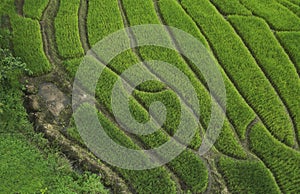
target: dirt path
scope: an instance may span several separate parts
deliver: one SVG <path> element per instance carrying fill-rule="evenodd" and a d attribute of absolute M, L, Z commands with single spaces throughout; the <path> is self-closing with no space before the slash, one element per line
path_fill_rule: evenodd
<path fill-rule="evenodd" d="M 23 1 L 25 0 L 15 0 L 16 12 L 17 10 L 18 15 L 22 16 L 23 17 L 24 16 L 23 11 L 23 7 L 25 2 Z"/>

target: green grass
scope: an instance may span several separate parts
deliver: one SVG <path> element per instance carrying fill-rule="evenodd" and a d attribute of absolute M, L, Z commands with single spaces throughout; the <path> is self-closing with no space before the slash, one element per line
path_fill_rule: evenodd
<path fill-rule="evenodd" d="M 226 106 L 227 115 L 234 127 L 240 138 L 243 139 L 245 138 L 245 133 L 247 125 L 254 119 L 255 115 L 253 111 L 249 107 L 238 93 L 238 92 L 234 86 L 221 68 L 220 69 L 221 73 L 223 76 L 224 83 L 226 88 L 226 93 L 227 99 Z M 160 0 L 159 3 L 161 13 L 166 23 L 179 29 L 183 30 L 197 38 L 206 48 L 210 51 L 208 44 L 206 40 L 199 30 L 196 24 L 191 17 L 187 15 L 180 5 L 176 2 L 171 0 Z M 206 83 L 201 73 L 198 68 L 193 66 L 195 64 L 191 64 L 192 66 L 191 68 L 202 82 L 202 83 Z M 222 1 L 225 3 L 229 3 L 232 1 Z"/>
<path fill-rule="evenodd" d="M 0 142 L 1 148 L 0 155 L 1 155 L 0 162 L 0 178 L 1 182 L 0 191 L 2 193 L 39 193 L 44 190 L 50 193 L 69 193 L 78 192 L 101 193 L 108 193 L 100 182 L 98 176 L 89 174 L 81 175 L 72 172 L 71 166 L 66 159 L 59 158 L 59 157 L 52 154 L 48 155 L 46 159 L 37 147 L 31 143 L 22 135 L 17 132 L 10 134 L 0 134 Z"/>
<path fill-rule="evenodd" d="M 200 112 L 201 118 L 206 127 L 210 119 L 211 100 L 208 93 L 204 87 L 195 76 L 195 75 L 179 55 L 172 50 L 160 47 L 150 46 L 139 47 L 139 51 L 143 59 L 147 61 L 152 60 L 163 61 L 168 63 L 179 69 L 182 72 L 189 78 L 196 91 L 199 100 Z M 124 1 L 124 7 L 126 8 L 126 12 L 128 16 L 129 22 L 132 25 L 139 25 L 147 23 L 154 24 L 160 23 L 155 12 L 154 6 L 151 1 L 145 1 L 141 2 L 137 1 Z M 228 125 L 224 125 L 223 131 L 220 135 L 219 139 L 227 140 L 231 142 L 225 147 L 220 146 L 225 144 L 225 142 L 218 142 L 221 140 L 217 140 L 217 147 L 219 150 L 223 151 L 227 154 L 242 158 L 245 157 L 245 153 L 235 138 L 232 130 Z M 141 17 L 137 18 L 132 15 L 133 13 L 137 14 L 143 11 L 148 14 L 145 18 Z M 164 40 L 171 42 L 170 38 L 167 33 L 162 33 L 160 38 L 165 37 Z M 163 75 L 157 75 L 160 77 L 169 77 L 168 72 Z M 147 9 L 143 8 L 144 5 L 147 5 Z M 153 72 L 157 72 L 157 70 L 152 69 Z M 226 149 L 231 146 L 232 146 L 232 149 Z M 223 137 L 224 134 L 229 136 Z"/>
<path fill-rule="evenodd" d="M 118 9 L 118 2 L 115 0 L 104 0 L 100 2 L 96 0 L 90 0 L 89 2 L 89 6 L 87 20 L 88 35 L 89 41 L 91 45 L 92 46 L 102 39 L 106 36 L 114 32 L 123 28 L 123 25 L 122 18 Z"/>
<path fill-rule="evenodd" d="M 217 11 L 208 1 L 204 0 L 199 1 L 183 0 L 182 3 L 183 6 L 193 18 L 202 28 L 208 40 L 211 44 L 215 55 L 224 69 L 227 73 L 247 102 L 261 118 L 272 133 L 276 138 L 290 146 L 294 145 L 293 128 L 284 106 L 276 94 L 274 89 L 258 67 L 254 59 L 249 51 L 242 41 L 239 36 L 237 36 L 234 30 L 230 25 Z M 217 25 L 218 30 L 215 29 Z"/>
<path fill-rule="evenodd" d="M 42 16 L 43 12 L 45 9 L 49 1 L 47 0 L 25 0 L 23 8 L 24 13 L 25 17 L 31 17 L 29 18 L 40 20 Z"/>
<path fill-rule="evenodd" d="M 44 53 L 43 47 L 42 36 L 40 30 L 40 26 L 38 21 L 27 18 L 22 18 L 18 16 L 14 16 L 10 18 L 13 31 L 13 35 L 14 55 L 21 57 L 23 61 L 27 64 L 28 68 L 36 75 L 40 75 L 49 72 L 52 68 L 47 58 Z"/>
<path fill-rule="evenodd" d="M 300 2 L 297 0 L 289 0 L 290 2 L 296 5 L 300 6 Z"/>
<path fill-rule="evenodd" d="M 225 157 L 221 157 L 218 162 L 218 166 L 226 182 L 229 192 L 234 193 L 267 193 L 271 194 L 280 193 L 280 191 L 272 175 L 265 167 L 262 162 L 256 161 L 249 161 L 235 160 L 231 158 Z"/>
<path fill-rule="evenodd" d="M 69 161 L 63 156 L 59 149 L 50 147 L 49 142 L 43 138 L 43 134 L 38 134 L 34 132 L 32 124 L 28 120 L 28 116 L 23 105 L 23 92 L 20 90 L 21 86 L 17 80 L 21 75 L 14 72 L 11 76 L 10 83 L 4 87 L 0 84 L 0 99 L 2 106 L 3 113 L 0 113 L 0 144 L 1 148 L 0 153 L 0 179 L 1 183 L 0 188 L 0 193 L 40 193 L 44 191 L 48 193 L 107 193 L 100 181 L 100 177 L 94 174 L 86 173 L 82 172 L 81 174 L 74 171 Z"/>
<path fill-rule="evenodd" d="M 163 167 L 159 167 L 154 169 L 148 170 L 139 170 L 141 171 L 133 170 L 128 170 L 115 167 L 116 170 L 129 182 L 131 186 L 133 186 L 134 190 L 139 193 L 147 193 L 151 192 L 160 193 L 166 192 L 171 193 L 175 193 L 175 184 L 171 179 L 169 174 Z M 107 119 L 105 115 L 98 111 L 98 117 L 101 124 L 107 135 L 115 142 L 121 145 L 131 149 L 141 149 L 127 136 L 118 127 L 113 124 Z M 91 117 L 90 115 L 84 115 L 79 118 L 82 119 L 87 119 Z M 116 155 L 120 160 L 124 160 L 127 158 L 119 158 L 121 156 Z M 161 182 L 160 186 L 157 186 L 158 182 Z M 78 111 L 74 114 L 81 113 Z"/>
<path fill-rule="evenodd" d="M 294 4 L 287 0 L 277 0 L 277 1 L 287 8 L 292 12 L 295 13 L 299 18 L 300 16 L 300 6 Z"/>
<path fill-rule="evenodd" d="M 296 0 L 234 0 L 230 1 L 212 0 L 158 0 L 157 7 L 166 24 L 186 31 L 202 42 L 219 66 L 225 84 L 227 97 L 226 118 L 225 122 L 212 154 L 206 156 L 215 161 L 218 166 L 210 166 L 211 170 L 217 168 L 225 182 L 227 190 L 232 193 L 300 193 L 299 186 L 300 182 L 299 151 L 294 148 L 295 142 L 293 127 L 284 105 L 285 103 L 297 129 L 296 134 L 300 140 L 299 100 L 300 40 L 300 2 Z M 170 136 L 174 135 L 179 124 L 181 111 L 189 114 L 190 126 L 196 128 L 196 134 L 189 146 L 176 158 L 164 166 L 150 170 L 136 171 L 109 166 L 123 178 L 128 186 L 136 193 L 180 193 L 171 172 L 177 177 L 185 193 L 203 193 L 209 186 L 208 167 L 195 152 L 200 146 L 202 138 L 200 134 L 207 126 L 210 120 L 211 104 L 217 106 L 215 99 L 211 99 L 203 75 L 191 61 L 186 62 L 179 54 L 169 49 L 151 46 L 136 48 L 143 60 L 156 60 L 168 62 L 185 74 L 195 88 L 200 105 L 201 125 L 196 125 L 187 107 L 180 108 L 180 101 L 174 92 L 158 80 L 144 83 L 138 86 L 131 96 L 128 95 L 130 112 L 134 119 L 142 123 L 149 121 L 148 109 L 152 102 L 159 101 L 165 105 L 167 110 L 166 121 L 158 131 L 149 135 L 130 136 L 111 120 L 112 112 L 111 92 L 115 82 L 120 75 L 139 61 L 139 57 L 131 50 L 126 50 L 110 61 L 97 83 L 96 97 L 104 112 L 98 112 L 98 117 L 107 135 L 118 144 L 133 149 L 148 149 L 155 148 L 170 140 Z M 21 98 L 20 86 L 15 78 L 9 90 L 0 90 L 0 193 L 78 193 L 107 193 L 97 175 L 88 173 L 79 174 L 73 170 L 69 162 L 62 156 L 57 148 L 50 148 L 45 139 L 35 134 L 27 119 Z M 44 52 L 42 37 L 39 21 L 49 1 L 40 1 L 26 0 L 23 9 L 25 18 L 17 15 L 16 8 L 13 0 L 3 0 L 0 4 L 0 13 L 10 16 L 12 44 L 9 44 L 10 35 L 8 23 L 0 24 L 0 36 L 1 47 L 13 46 L 15 55 L 21 57 L 36 76 L 47 74 L 52 68 Z M 73 78 L 84 55 L 81 43 L 78 25 L 78 15 L 80 0 L 71 1 L 61 0 L 58 14 L 54 20 L 57 48 L 67 72 Z M 87 25 L 88 40 L 91 46 L 108 35 L 124 27 L 119 2 L 115 0 L 88 0 Z M 162 24 L 157 15 L 154 1 L 148 0 L 121 0 L 130 26 L 145 24 Z M 84 145 L 73 120 L 66 131 L 72 142 Z M 158 70 L 148 66 L 162 81 L 172 76 L 170 71 L 160 74 Z M 246 128 L 257 115 L 261 121 L 252 127 L 246 138 Z M 137 73 L 138 78 L 148 75 L 155 77 L 143 66 Z M 167 31 L 162 33 L 160 39 L 171 44 L 172 41 Z M 248 138 L 250 150 L 244 149 L 239 139 L 246 145 Z M 89 89 L 91 76 L 82 79 L 86 82 Z M 126 79 L 130 84 L 136 79 L 129 75 Z M 104 65 L 93 59 L 89 58 L 91 64 Z M 183 98 L 187 97 L 186 104 L 190 103 L 188 94 L 182 94 Z M 131 127 L 130 121 L 124 121 L 125 127 Z M 130 45 L 129 38 L 120 44 Z M 211 190 L 220 189 L 213 184 Z M 17 71 L 8 75 L 17 76 Z M 277 96 L 276 89 L 282 99 Z M 258 158 L 252 157 L 253 152 Z M 176 81 L 179 85 L 184 83 Z"/>
<path fill-rule="evenodd" d="M 84 55 L 84 51 L 81 44 L 79 32 L 78 21 L 78 12 L 79 8 L 80 0 L 69 1 L 67 0 L 62 0 L 60 3 L 59 10 L 57 15 L 55 19 L 55 25 L 56 41 L 58 49 L 59 54 L 64 58 L 77 58 Z"/>
<path fill-rule="evenodd" d="M 234 16 L 228 18 L 234 26 L 241 35 L 263 69 L 274 85 L 277 89 L 282 98 L 286 103 L 287 108 L 291 113 L 291 117 L 295 122 L 295 126 L 298 136 L 300 133 L 300 99 L 294 96 L 300 96 L 300 81 L 296 70 L 293 64 L 288 57 L 288 56 L 278 42 L 276 38 L 270 30 L 266 23 L 261 19 L 253 17 L 244 17 Z M 297 137 L 300 141 L 300 136 Z M 254 31 L 251 29 L 257 29 Z"/>
<path fill-rule="evenodd" d="M 290 57 L 294 62 L 295 67 L 297 70 L 298 74 L 300 74 L 300 49 L 298 45 L 298 43 L 300 40 L 300 32 L 277 32 L 276 35 L 278 38 L 281 44 L 283 45 Z"/>
<path fill-rule="evenodd" d="M 260 158 L 273 173 L 278 184 L 281 189 L 283 193 L 299 193 L 300 191 L 299 183 L 300 177 L 300 167 L 299 163 L 300 159 L 300 154 L 299 152 L 288 147 L 273 138 L 269 132 L 258 122 L 251 130 L 249 134 L 250 142 L 250 147 L 253 152 Z"/>
<path fill-rule="evenodd" d="M 189 190 L 193 193 L 197 193 L 204 192 L 208 184 L 208 173 L 206 168 L 207 168 L 203 162 L 199 157 L 192 157 L 194 156 L 192 152 L 188 150 L 183 152 L 176 158 L 169 163 L 168 166 L 175 171 L 177 175 L 180 179 L 182 181 L 187 185 Z"/>
<path fill-rule="evenodd" d="M 278 30 L 300 30 L 300 18 L 295 15 L 294 13 L 290 12 L 287 8 L 273 0 L 254 0 L 250 1 L 246 0 L 241 0 L 240 2 L 252 11 L 254 14 L 259 16 L 266 20 L 271 26 L 273 29 Z"/>
<path fill-rule="evenodd" d="M 105 68 L 99 80 L 96 91 L 96 95 L 99 102 L 105 106 L 110 112 L 112 115 L 111 104 L 110 106 L 111 100 L 110 101 L 111 92 L 112 88 L 114 84 L 118 77 L 117 75 L 107 68 Z M 158 147 L 170 139 L 161 129 L 149 135 L 142 136 L 138 135 L 138 137 L 145 146 L 149 149 Z M 130 108 L 131 112 L 137 121 L 141 122 L 145 122 L 149 120 L 148 113 L 135 99 L 131 97 L 130 100 Z M 206 170 L 203 165 L 202 161 L 196 160 L 197 156 L 189 151 L 189 157 L 194 159 L 194 166 L 186 166 L 188 164 L 183 162 L 184 158 L 178 158 L 177 160 L 182 162 L 182 168 L 173 167 L 174 173 L 181 172 L 181 168 L 185 169 L 190 169 L 190 171 L 195 173 L 199 173 L 199 169 L 200 169 L 201 172 Z M 138 174 L 130 174 L 126 173 L 125 175 L 128 179 L 132 181 L 132 184 L 138 184 L 136 185 L 142 184 L 135 178 Z M 141 181 L 146 180 L 145 176 L 151 176 L 146 174 L 149 173 L 153 171 L 142 171 L 140 177 Z M 93 63 L 101 64 L 92 58 L 88 58 L 89 62 Z M 130 128 L 130 123 L 123 123 L 125 126 Z M 152 189 L 158 189 L 157 186 L 153 185 Z M 184 180 L 189 180 L 186 176 Z M 198 174 L 198 176 L 203 176 L 202 174 Z M 195 183 L 186 183 L 192 185 Z M 195 167 L 200 168 L 196 170 Z M 206 181 L 205 179 L 200 181 Z M 141 188 L 137 186 L 137 188 L 143 189 Z M 155 179 L 153 177 L 153 182 Z M 166 185 L 165 183 L 161 185 Z M 159 193 L 163 192 L 161 190 Z M 169 165 L 172 167 L 172 164 Z"/>
<path fill-rule="evenodd" d="M 239 0 L 224 1 L 222 0 L 212 0 L 211 2 L 218 7 L 219 11 L 220 9 L 223 15 L 252 15 L 251 11 L 250 11 L 241 4 Z"/>

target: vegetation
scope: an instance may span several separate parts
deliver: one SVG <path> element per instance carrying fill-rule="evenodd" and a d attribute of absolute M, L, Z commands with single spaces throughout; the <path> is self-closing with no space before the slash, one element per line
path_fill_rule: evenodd
<path fill-rule="evenodd" d="M 203 31 L 211 44 L 214 52 L 220 63 L 247 102 L 264 122 L 268 128 L 276 138 L 291 146 L 294 145 L 293 128 L 292 123 L 290 122 L 284 106 L 276 94 L 274 89 L 269 81 L 257 65 L 255 60 L 245 45 L 229 23 L 219 14 L 212 4 L 204 0 L 195 2 L 185 0 L 181 2 L 185 8 L 197 23 L 202 26 Z M 218 26 L 219 31 L 215 31 L 215 26 Z"/>
<path fill-rule="evenodd" d="M 43 12 L 47 5 L 49 1 L 47 0 L 26 0 L 24 3 L 23 9 L 25 17 L 28 17 L 34 19 L 40 20 L 42 16 Z"/>
<path fill-rule="evenodd" d="M 13 31 L 13 39 L 14 51 L 15 55 L 19 57 L 27 64 L 29 69 L 36 75 L 40 75 L 49 72 L 52 68 L 52 67 L 44 53 L 43 47 L 42 36 L 40 30 L 39 22 L 35 20 L 28 18 L 21 18 L 16 16 L 11 18 L 11 23 Z"/>
<path fill-rule="evenodd" d="M 241 35 L 261 67 L 276 89 L 284 102 L 286 103 L 287 108 L 291 115 L 291 119 L 294 119 L 295 127 L 298 135 L 300 132 L 300 122 L 298 122 L 300 119 L 300 110 L 296 107 L 300 107 L 300 103 L 299 98 L 295 98 L 295 96 L 300 96 L 300 81 L 297 73 L 295 68 L 293 64 L 288 57 L 284 50 L 280 45 L 275 37 L 271 32 L 269 28 L 266 23 L 264 23 L 262 19 L 260 19 L 249 17 L 245 18 L 245 17 L 234 16 L 229 18 L 238 31 Z M 256 31 L 251 31 L 254 27 Z"/>
<path fill-rule="evenodd" d="M 114 192 L 124 185 L 129 193 L 202 193 L 207 192 L 220 193 L 224 192 L 237 193 L 300 193 L 300 155 L 299 151 L 300 137 L 300 83 L 299 79 L 300 61 L 300 4 L 299 0 L 232 0 L 228 1 L 216 0 L 101 0 L 75 1 L 61 0 L 57 1 L 39 0 L 1 0 L 0 7 L 0 186 L 0 193 L 105 193 Z M 71 103 L 57 116 L 52 115 L 48 105 L 56 102 L 37 102 L 40 107 L 37 113 L 27 99 L 39 95 L 40 84 L 52 82 L 70 98 L 72 92 L 70 80 L 74 79 L 81 62 L 88 62 L 88 68 L 103 67 L 103 71 L 96 86 L 96 103 L 98 118 L 106 134 L 116 143 L 129 149 L 142 150 L 155 149 L 167 142 L 176 134 L 181 119 L 187 120 L 189 124 L 187 129 L 196 131 L 187 148 L 170 162 L 154 169 L 144 170 L 130 170 L 111 165 L 96 158 L 89 150 L 77 128 L 74 118 L 80 112 L 80 108 L 71 113 Z M 178 52 L 185 49 L 176 39 L 174 32 L 168 27 L 151 37 L 170 45 L 171 49 L 152 45 L 129 48 L 139 42 L 131 31 L 124 31 L 127 39 L 120 42 L 116 38 L 115 42 L 129 47 L 110 61 L 104 61 L 105 56 L 94 56 L 84 57 L 85 49 L 92 48 L 98 42 L 112 33 L 127 27 L 144 24 L 162 24 L 175 27 L 189 33 L 202 43 L 219 69 L 226 88 L 226 107 L 216 91 L 210 91 L 203 74 L 192 61 Z M 211 118 L 211 106 L 219 108 L 218 115 L 225 114 L 226 118 L 220 134 L 213 147 L 204 156 L 200 156 L 198 151 Z M 171 65 L 184 74 L 195 89 L 200 109 L 193 108 L 190 94 L 184 92 L 177 95 L 174 88 L 176 84 L 186 89 L 186 84 L 167 69 L 163 71 L 145 61 L 151 60 L 162 61 Z M 124 88 L 118 91 L 130 100 L 128 104 L 121 104 L 121 100 L 112 101 L 112 92 L 118 78 L 131 87 L 138 78 L 150 77 L 154 79 L 138 85 L 131 94 L 126 94 Z M 157 131 L 146 135 L 132 134 L 124 129 L 132 127 L 133 120 L 143 124 L 152 120 L 151 127 Z M 162 126 L 158 126 L 162 117 L 155 112 L 150 120 L 149 109 L 153 103 L 159 101 L 166 107 L 166 118 Z M 130 115 L 134 120 L 126 119 L 119 123 L 112 109 L 113 103 L 119 103 L 123 106 L 128 105 L 129 111 L 121 110 L 121 115 Z M 57 132 L 63 138 L 49 138 L 48 132 L 40 133 L 38 131 L 41 122 L 58 127 L 51 132 Z M 99 75 L 81 76 L 81 86 L 89 90 L 95 86 L 89 80 Z M 140 64 L 133 75 L 121 75 L 136 64 Z M 126 155 L 121 158 L 117 153 L 112 156 L 121 161 L 128 159 Z M 155 157 L 160 160 L 169 155 L 154 153 Z M 88 122 L 92 115 L 86 114 L 80 117 Z M 141 162 L 150 162 L 142 153 Z M 76 149 L 80 150 L 86 154 L 84 160 Z M 203 56 L 203 53 L 192 52 L 191 55 Z M 101 154 L 105 154 L 105 148 L 100 147 Z M 109 49 L 115 49 L 114 45 L 109 45 Z M 195 115 L 199 117 L 199 121 L 195 121 Z M 175 137 L 177 141 L 181 142 L 180 137 Z M 182 118 L 182 113 L 188 116 Z"/>
<path fill-rule="evenodd" d="M 252 0 L 254 1 L 241 0 L 241 3 L 246 7 L 251 10 L 254 14 L 266 20 L 273 29 L 278 30 L 299 30 L 300 28 L 300 18 L 298 18 L 295 14 L 291 12 L 285 7 L 274 0 L 268 1 L 270 0 Z"/>
<path fill-rule="evenodd" d="M 222 175 L 223 175 L 228 186 L 230 192 L 235 193 L 280 193 L 280 190 L 277 185 L 272 175 L 265 167 L 262 162 L 258 161 L 254 161 L 246 160 L 248 161 L 239 160 L 235 160 L 227 157 L 223 157 L 219 160 L 218 164 L 221 170 Z"/>
<path fill-rule="evenodd" d="M 89 7 L 87 19 L 88 36 L 91 47 L 106 36 L 118 30 L 122 29 L 123 26 L 122 19 L 121 15 L 118 9 L 118 5 L 117 1 L 113 0 L 105 0 L 100 3 L 96 0 L 90 0 L 89 3 Z"/>
<path fill-rule="evenodd" d="M 299 53 L 300 48 L 297 46 L 297 42 L 300 41 L 300 33 L 298 32 L 278 32 L 276 34 L 279 39 L 279 40 L 284 47 L 287 51 L 290 57 L 293 61 L 296 69 L 297 69 L 298 75 L 300 74 L 300 51 Z"/>
<path fill-rule="evenodd" d="M 56 40 L 58 48 L 59 54 L 64 58 L 77 58 L 81 56 L 83 56 L 84 52 L 82 47 L 81 44 L 78 25 L 78 13 L 80 0 L 71 1 L 65 0 L 61 0 L 60 3 L 59 10 L 57 15 L 55 19 L 55 24 Z"/>
<path fill-rule="evenodd" d="M 211 2 L 215 4 L 217 8 L 223 11 L 221 11 L 223 15 L 252 15 L 251 11 L 246 8 L 246 7 L 241 4 L 239 0 L 226 1 L 218 0 L 212 0 Z"/>
<path fill-rule="evenodd" d="M 269 132 L 259 123 L 251 129 L 249 136 L 250 138 L 250 146 L 254 153 L 257 154 L 273 173 L 278 184 L 282 192 L 289 193 L 298 193 L 300 188 L 299 188 L 300 168 L 299 164 L 300 156 L 299 152 L 288 147 L 273 138 Z"/>
<path fill-rule="evenodd" d="M 227 108 L 227 114 L 228 118 L 233 125 L 240 138 L 245 139 L 245 133 L 247 125 L 254 119 L 255 115 L 254 113 L 244 101 L 234 86 L 221 68 L 220 69 L 223 76 L 224 84 L 225 82 L 227 100 L 226 104 Z M 169 25 L 185 31 L 193 35 L 200 41 L 209 49 L 208 43 L 203 35 L 200 31 L 196 24 L 186 12 L 182 8 L 179 3 L 169 0 L 160 0 L 159 3 L 159 7 L 162 15 L 167 24 Z M 197 69 L 199 68 L 194 67 L 194 64 L 190 64 L 192 69 L 195 73 L 197 77 L 201 80 L 202 83 L 205 83 L 205 81 L 202 77 L 202 73 Z"/>

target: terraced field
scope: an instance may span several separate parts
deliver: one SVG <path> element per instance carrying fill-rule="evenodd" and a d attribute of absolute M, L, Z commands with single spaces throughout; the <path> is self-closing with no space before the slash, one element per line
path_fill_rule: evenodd
<path fill-rule="evenodd" d="M 226 89 L 226 110 L 218 95 L 210 92 L 207 83 L 202 74 L 190 60 L 178 52 L 181 48 L 171 30 L 166 28 L 162 35 L 169 44 L 175 45 L 175 50 L 152 46 L 144 46 L 127 50 L 116 57 L 105 67 L 96 87 L 96 104 L 98 117 L 108 136 L 117 143 L 128 148 L 139 150 L 156 148 L 170 140 L 175 133 L 180 121 L 180 112 L 185 111 L 190 114 L 200 112 L 199 123 L 190 123 L 196 128 L 196 132 L 189 146 L 172 161 L 160 167 L 147 170 L 129 170 L 109 165 L 104 161 L 97 160 L 89 151 L 78 133 L 70 108 L 70 103 L 57 115 L 49 115 L 49 107 L 35 112 L 46 114 L 46 118 L 35 117 L 32 121 L 36 127 L 41 122 L 54 127 L 41 130 L 49 140 L 54 142 L 70 160 L 74 162 L 74 168 L 83 169 L 102 175 L 101 182 L 113 192 L 138 193 L 300 193 L 300 11 L 300 1 L 293 0 L 153 0 L 5 0 L 0 3 L 1 28 L 11 32 L 11 42 L 9 46 L 15 56 L 21 57 L 33 74 L 32 78 L 26 77 L 34 87 L 40 88 L 42 84 L 52 82 L 69 98 L 72 92 L 71 85 L 77 70 L 86 53 L 99 41 L 112 33 L 127 27 L 145 24 L 161 24 L 175 27 L 192 35 L 204 45 L 215 61 L 222 75 Z M 114 85 L 123 72 L 137 63 L 152 60 L 168 62 L 185 74 L 194 88 L 198 99 L 200 110 L 195 110 L 183 96 L 177 96 L 175 91 L 165 83 L 165 78 L 148 64 L 143 62 L 143 72 L 157 81 L 146 82 L 138 86 L 130 97 L 130 110 L 134 118 L 141 123 L 149 121 L 148 111 L 153 102 L 160 101 L 165 105 L 167 111 L 166 120 L 160 129 L 151 134 L 143 135 L 130 134 L 114 117 L 111 98 Z M 219 107 L 225 119 L 220 135 L 211 150 L 203 156 L 199 155 L 198 151 L 211 118 L 211 103 Z M 125 43 L 128 47 L 136 44 L 135 34 L 129 30 L 126 35 L 128 39 Z M 89 63 L 104 67 L 104 61 L 99 57 L 93 57 Z M 125 83 L 132 87 L 131 80 L 125 77 L 121 77 Z M 160 118 L 153 117 L 157 124 Z M 183 109 L 179 103 L 185 104 Z M 30 115 L 33 110 L 27 110 Z"/>

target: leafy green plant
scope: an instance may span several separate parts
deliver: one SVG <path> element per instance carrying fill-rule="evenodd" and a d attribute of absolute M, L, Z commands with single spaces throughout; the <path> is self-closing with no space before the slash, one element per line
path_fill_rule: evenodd
<path fill-rule="evenodd" d="M 20 58 L 16 57 L 14 57 L 8 49 L 0 49 L 0 83 L 2 87 L 8 87 L 10 83 L 10 82 L 14 77 L 14 75 L 16 71 L 20 71 L 29 75 L 32 75 L 32 71 L 28 69 L 26 64 L 22 62 Z"/>

